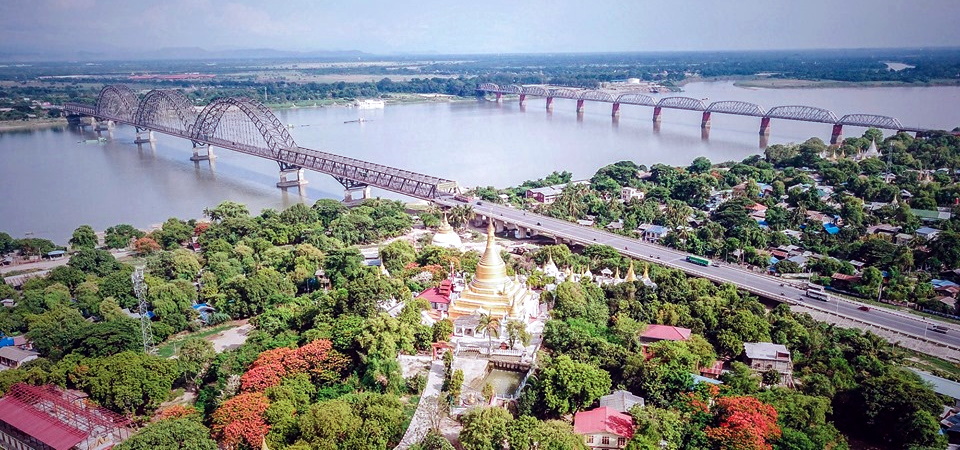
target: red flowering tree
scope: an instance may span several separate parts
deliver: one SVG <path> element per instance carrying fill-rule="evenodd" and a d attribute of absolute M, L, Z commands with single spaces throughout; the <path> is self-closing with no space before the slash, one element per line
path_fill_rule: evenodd
<path fill-rule="evenodd" d="M 161 250 L 161 246 L 153 239 L 149 237 L 143 237 L 138 239 L 134 242 L 133 247 L 136 252 L 141 255 L 145 255 L 153 253 L 157 251 Z"/>
<path fill-rule="evenodd" d="M 153 418 L 158 421 L 160 420 L 181 418 L 199 414 L 199 411 L 195 408 L 191 406 L 177 405 L 173 405 L 158 411 Z"/>
<path fill-rule="evenodd" d="M 251 367 L 241 378 L 241 391 L 246 392 L 261 392 L 270 387 L 278 385 L 286 377 L 302 373 L 309 373 L 313 376 L 322 380 L 332 381 L 331 377 L 337 377 L 349 364 L 348 358 L 332 349 L 331 341 L 322 339 L 313 341 L 297 349 L 281 348 L 271 350 L 261 353 Z"/>
<path fill-rule="evenodd" d="M 219 442 L 234 448 L 243 442 L 252 448 L 259 448 L 270 428 L 264 417 L 264 413 L 270 405 L 269 401 L 263 393 L 245 393 L 236 396 L 224 402 L 212 415 L 212 430 L 215 437 Z"/>
<path fill-rule="evenodd" d="M 769 442 L 779 437 L 781 432 L 777 423 L 777 411 L 771 406 L 760 401 L 753 397 L 745 396 L 741 397 L 728 397 L 717 399 L 715 408 L 718 427 L 708 427 L 705 431 L 708 437 L 722 450 L 769 450 L 773 448 Z"/>
<path fill-rule="evenodd" d="M 203 234 L 210 226 L 210 223 L 205 222 L 201 222 L 196 224 L 194 228 L 194 236 L 199 236 Z"/>

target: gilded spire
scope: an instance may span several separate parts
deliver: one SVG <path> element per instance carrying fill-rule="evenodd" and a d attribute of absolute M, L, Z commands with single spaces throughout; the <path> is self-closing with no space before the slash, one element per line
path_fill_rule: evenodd
<path fill-rule="evenodd" d="M 506 271 L 506 266 L 500 254 L 500 249 L 495 240 L 493 221 L 491 218 L 488 224 L 486 249 L 479 262 L 477 267 L 476 276 L 471 283 L 486 287 L 498 287 L 509 281 Z"/>
<path fill-rule="evenodd" d="M 619 267 L 617 267 L 615 273 L 614 278 L 615 280 L 619 280 L 620 278 L 620 274 Z"/>
<path fill-rule="evenodd" d="M 649 279 L 649 272 L 648 274 L 649 265 L 647 265 L 644 267 L 644 271 L 642 279 L 646 279 L 645 280 Z"/>
<path fill-rule="evenodd" d="M 625 281 L 629 282 L 636 281 L 636 277 L 635 275 L 633 261 L 631 260 L 627 273 L 624 280 Z"/>
<path fill-rule="evenodd" d="M 444 233 L 449 232 L 453 230 L 452 226 L 449 224 L 446 212 L 444 212 L 440 226 L 438 227 L 438 231 L 442 233 Z"/>

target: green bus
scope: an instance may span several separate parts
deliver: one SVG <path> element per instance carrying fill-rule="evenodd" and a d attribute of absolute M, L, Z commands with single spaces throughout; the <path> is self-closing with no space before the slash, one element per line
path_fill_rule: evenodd
<path fill-rule="evenodd" d="M 711 260 L 702 257 L 691 255 L 687 255 L 686 260 L 688 262 L 706 267 L 711 265 Z"/>

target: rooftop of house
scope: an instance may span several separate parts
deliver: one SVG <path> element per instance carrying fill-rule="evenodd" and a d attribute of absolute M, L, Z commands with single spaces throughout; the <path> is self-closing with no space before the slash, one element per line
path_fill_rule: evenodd
<path fill-rule="evenodd" d="M 744 350 L 748 359 L 778 360 L 790 361 L 790 352 L 784 345 L 765 342 L 748 343 L 744 343 Z"/>
<path fill-rule="evenodd" d="M 575 414 L 574 421 L 574 430 L 577 434 L 584 435 L 588 435 L 598 433 L 609 433 L 629 439 L 633 436 L 633 420 L 631 416 L 611 408 L 602 406 L 592 410 L 579 412 Z"/>
<path fill-rule="evenodd" d="M 618 390 L 608 395 L 600 397 L 599 402 L 600 406 L 603 407 L 611 408 L 617 411 L 628 413 L 633 406 L 639 404 L 642 408 L 644 405 L 644 399 L 625 390 Z"/>
<path fill-rule="evenodd" d="M 690 329 L 665 325 L 650 324 L 640 336 L 641 339 L 658 340 L 684 341 L 688 340 L 692 332 Z"/>
<path fill-rule="evenodd" d="M 39 353 L 21 349 L 15 346 L 8 346 L 0 348 L 0 358 L 3 358 L 19 362 L 39 357 Z"/>

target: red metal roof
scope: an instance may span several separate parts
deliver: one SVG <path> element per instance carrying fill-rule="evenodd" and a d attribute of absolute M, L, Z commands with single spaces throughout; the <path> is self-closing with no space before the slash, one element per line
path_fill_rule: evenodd
<path fill-rule="evenodd" d="M 8 396 L 0 399 L 0 421 L 4 422 L 26 434 L 35 438 L 57 450 L 68 450 L 86 438 L 86 434 L 55 419 L 12 397 Z"/>
<path fill-rule="evenodd" d="M 445 295 L 444 295 L 442 291 L 443 285 L 441 287 L 433 288 L 428 289 L 421 293 L 417 298 L 422 298 L 432 303 L 450 304 L 449 294 Z M 449 293 L 449 287 L 447 291 Z"/>
<path fill-rule="evenodd" d="M 641 336 L 642 339 L 653 340 L 685 341 L 689 339 L 692 331 L 686 328 L 663 325 L 650 324 Z"/>
<path fill-rule="evenodd" d="M 597 433 L 611 433 L 628 439 L 632 437 L 634 426 L 633 421 L 631 416 L 620 412 L 608 407 L 600 407 L 589 411 L 578 412 L 574 418 L 574 430 L 576 434 L 587 435 Z"/>

